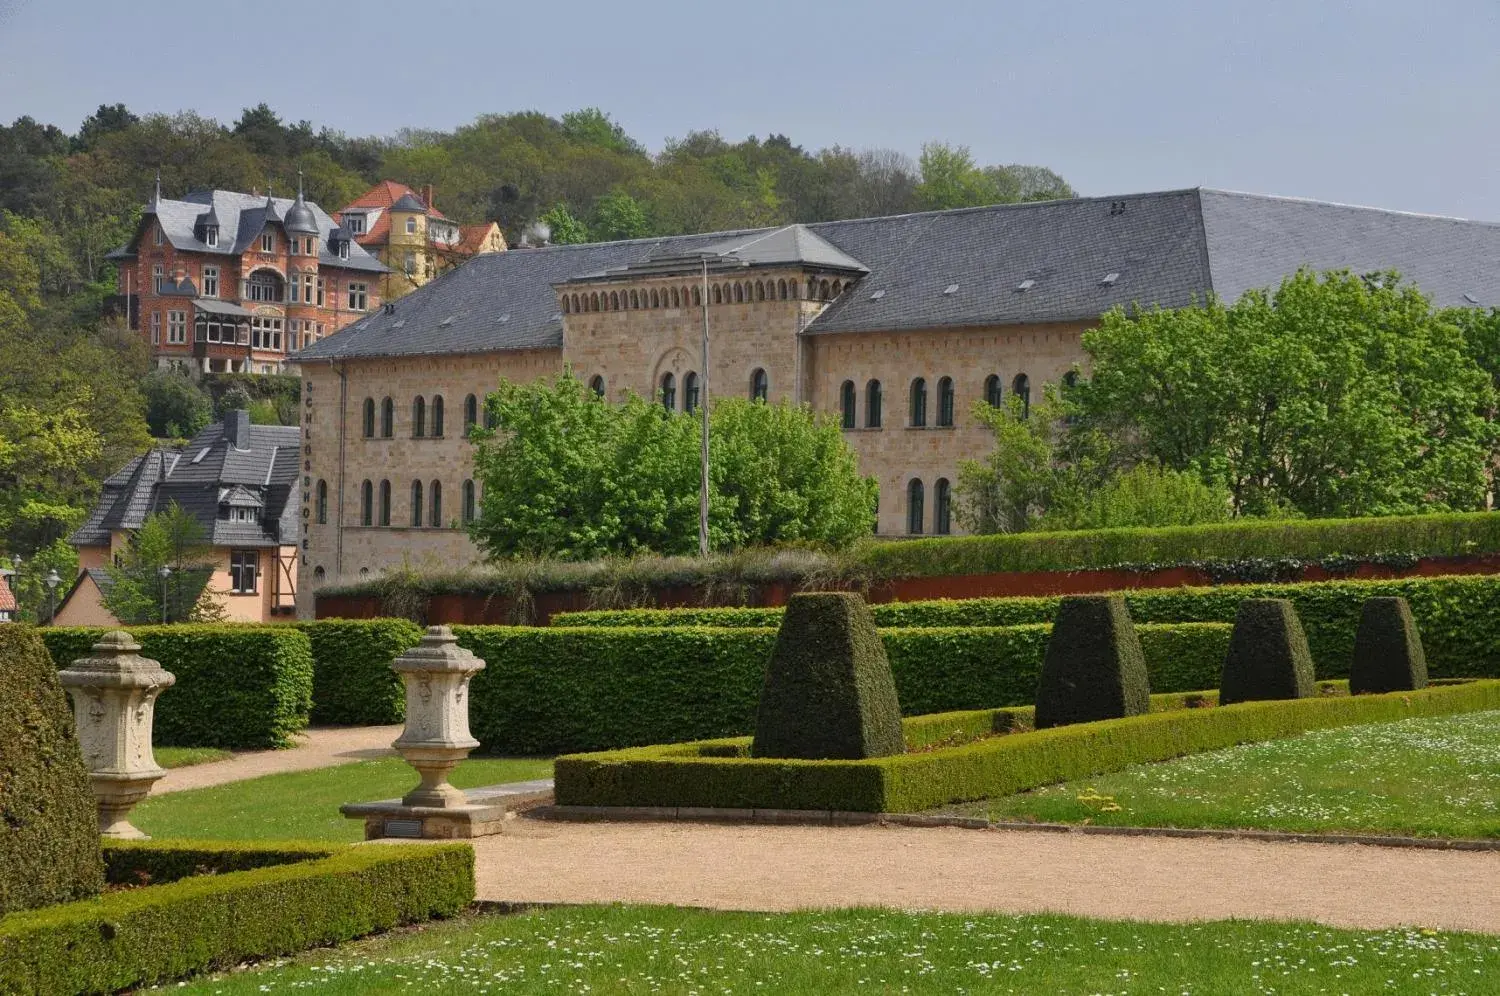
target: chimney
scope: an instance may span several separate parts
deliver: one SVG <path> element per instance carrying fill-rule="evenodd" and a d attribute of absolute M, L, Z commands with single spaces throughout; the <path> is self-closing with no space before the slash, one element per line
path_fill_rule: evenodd
<path fill-rule="evenodd" d="M 424 204 L 429 211 L 435 210 L 434 199 L 434 189 L 432 184 L 426 184 L 423 188 L 422 197 Z"/>
<path fill-rule="evenodd" d="M 250 420 L 248 411 L 244 409 L 237 409 L 227 413 L 225 418 L 224 429 L 225 438 L 236 450 L 248 450 L 250 446 Z"/>

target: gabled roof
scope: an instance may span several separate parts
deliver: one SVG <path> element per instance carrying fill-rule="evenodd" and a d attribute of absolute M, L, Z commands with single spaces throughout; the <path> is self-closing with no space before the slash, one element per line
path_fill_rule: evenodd
<path fill-rule="evenodd" d="M 492 232 L 498 232 L 498 225 L 494 221 L 481 224 L 465 226 L 461 226 L 461 238 L 456 250 L 463 255 L 473 255 L 481 251 Z M 504 238 L 501 234 L 501 245 L 504 246 Z"/>
<path fill-rule="evenodd" d="M 558 311 L 555 286 L 590 275 L 603 277 L 631 268 L 646 270 L 724 251 L 803 259 L 801 265 L 847 270 L 846 259 L 864 268 L 862 278 L 807 325 L 806 334 L 1088 321 L 1118 305 L 1182 307 L 1212 295 L 1232 301 L 1250 287 L 1272 286 L 1299 268 L 1398 269 L 1441 306 L 1500 306 L 1500 225 L 1317 202 L 1201 189 L 999 206 L 701 235 L 519 250 L 477 256 L 404 298 L 297 353 L 300 360 L 504 351 L 562 347 L 563 316 Z"/>
<path fill-rule="evenodd" d="M 359 233 L 355 238 L 360 245 L 382 244 L 387 241 L 390 228 L 389 211 L 399 202 L 408 197 L 414 198 L 418 205 L 424 205 L 416 191 L 404 184 L 390 180 L 382 180 L 340 210 L 337 214 L 341 220 L 346 212 L 356 212 L 362 209 L 379 209 L 379 214 L 365 232 Z M 411 210 L 424 210 L 428 216 L 441 219 L 447 219 L 441 211 L 431 206 L 420 206 Z"/>
<path fill-rule="evenodd" d="M 806 225 L 794 224 L 777 229 L 745 234 L 697 250 L 692 255 L 699 257 L 715 257 L 735 260 L 749 266 L 774 265 L 803 265 L 862 273 L 868 273 L 867 267 L 814 233 Z"/>

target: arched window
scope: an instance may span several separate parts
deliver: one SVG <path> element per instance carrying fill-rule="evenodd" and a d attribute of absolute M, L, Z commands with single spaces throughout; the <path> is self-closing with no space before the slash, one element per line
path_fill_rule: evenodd
<path fill-rule="evenodd" d="M 689 304 L 690 296 L 689 287 L 685 286 L 681 288 L 680 299 L 681 305 L 685 307 Z M 674 298 L 674 302 L 678 299 Z"/>
<path fill-rule="evenodd" d="M 998 375 L 992 374 L 986 378 L 984 386 L 984 396 L 986 403 L 992 407 L 1000 407 L 1002 400 L 1002 390 L 1001 379 Z"/>
<path fill-rule="evenodd" d="M 696 372 L 689 372 L 684 377 L 683 381 L 684 403 L 684 411 L 690 414 L 697 410 L 700 403 L 700 378 Z"/>
<path fill-rule="evenodd" d="M 598 398 L 602 399 L 605 397 L 606 387 L 605 380 L 602 375 L 596 375 L 589 381 L 589 388 Z"/>
<path fill-rule="evenodd" d="M 572 312 L 577 313 L 581 311 L 579 295 L 575 293 L 571 295 L 572 306 L 571 308 Z"/>
<path fill-rule="evenodd" d="M 609 298 L 609 304 L 610 310 L 615 311 L 620 310 L 620 299 L 617 291 L 611 291 Z"/>
<path fill-rule="evenodd" d="M 940 478 L 935 483 L 934 490 L 935 504 L 933 524 L 933 533 L 940 535 L 948 535 L 951 531 L 951 491 L 950 482 L 945 478 Z"/>
<path fill-rule="evenodd" d="M 1078 371 L 1074 370 L 1070 370 L 1062 377 L 1062 384 L 1065 389 L 1072 389 L 1077 386 L 1078 378 Z"/>
<path fill-rule="evenodd" d="M 675 308 L 679 307 L 680 301 L 678 288 L 674 287 L 669 290 L 670 302 L 670 307 Z"/>
<path fill-rule="evenodd" d="M 734 299 L 736 303 L 743 303 L 745 298 L 743 285 L 739 283 L 733 284 L 734 290 Z"/>
<path fill-rule="evenodd" d="M 938 406 L 936 424 L 942 427 L 950 427 L 954 425 L 954 416 L 955 402 L 954 387 L 952 377 L 941 377 L 938 383 Z"/>
<path fill-rule="evenodd" d="M 373 522 L 373 488 L 372 483 L 369 479 L 362 481 L 361 490 L 361 525 L 370 526 Z"/>
<path fill-rule="evenodd" d="M 375 433 L 375 414 L 376 408 L 374 399 L 366 397 L 363 404 L 362 423 L 362 435 L 366 438 L 372 438 Z"/>
<path fill-rule="evenodd" d="M 925 379 L 919 377 L 911 381 L 909 401 L 909 425 L 913 427 L 922 427 L 926 425 L 927 419 L 927 391 Z"/>
<path fill-rule="evenodd" d="M 321 586 L 326 580 L 326 572 L 323 566 L 319 565 L 314 567 L 313 578 L 313 584 L 315 588 Z"/>
<path fill-rule="evenodd" d="M 1019 373 L 1013 381 L 1012 392 L 1020 399 L 1023 419 L 1029 417 L 1030 392 L 1029 379 L 1025 373 Z"/>
<path fill-rule="evenodd" d="M 443 524 L 442 513 L 442 490 L 440 481 L 434 480 L 430 484 L 429 495 L 430 510 L 429 525 L 434 528 L 441 528 Z"/>
<path fill-rule="evenodd" d="M 912 479 L 908 486 L 908 534 L 919 535 L 924 532 L 925 500 L 924 487 L 921 479 Z"/>
<path fill-rule="evenodd" d="M 818 289 L 819 299 L 825 301 L 829 300 L 831 296 L 831 286 L 829 281 L 825 279 L 820 282 Z"/>
<path fill-rule="evenodd" d="M 475 521 L 476 513 L 475 482 L 471 479 L 467 479 L 462 483 L 461 494 L 461 521 L 466 525 Z"/>
<path fill-rule="evenodd" d="M 842 423 L 842 429 L 855 429 L 857 422 L 857 415 L 856 410 L 857 404 L 855 383 L 851 380 L 846 380 L 841 386 L 840 400 Z"/>
<path fill-rule="evenodd" d="M 703 306 L 702 291 L 700 287 L 696 286 L 692 288 L 692 303 L 695 307 L 699 307 Z"/>
<path fill-rule="evenodd" d="M 810 276 L 807 281 L 806 300 L 816 300 L 818 296 L 818 283 L 816 278 Z"/>
<path fill-rule="evenodd" d="M 589 310 L 593 312 L 597 312 L 601 310 L 599 293 L 595 292 L 590 295 L 590 306 Z"/>
<path fill-rule="evenodd" d="M 386 438 L 392 438 L 394 433 L 394 405 L 391 398 L 387 397 L 382 401 L 381 420 L 381 437 Z"/>
<path fill-rule="evenodd" d="M 421 480 L 413 480 L 411 486 L 410 521 L 411 527 L 421 527 L 423 522 L 423 486 Z"/>
<path fill-rule="evenodd" d="M 788 290 L 789 298 L 793 300 L 801 300 L 801 283 L 794 279 L 788 282 Z"/>
<path fill-rule="evenodd" d="M 784 278 L 777 281 L 777 293 L 780 300 L 788 300 L 788 289 L 786 280 Z"/>
<path fill-rule="evenodd" d="M 831 297 L 835 299 L 842 293 L 842 283 L 839 281 L 834 281 L 831 290 Z"/>
<path fill-rule="evenodd" d="M 432 401 L 431 408 L 431 436 L 440 438 L 444 435 L 445 425 L 445 410 L 444 398 L 440 395 L 435 395 Z"/>
<path fill-rule="evenodd" d="M 722 293 L 720 285 L 713 285 L 713 304 L 717 305 L 722 303 Z"/>
<path fill-rule="evenodd" d="M 412 438 L 420 438 L 425 435 L 426 423 L 426 406 L 425 399 L 419 395 L 414 400 L 412 404 Z"/>
<path fill-rule="evenodd" d="M 386 479 L 381 481 L 379 489 L 379 524 L 387 527 L 391 525 L 392 499 L 392 491 L 390 481 Z"/>
<path fill-rule="evenodd" d="M 561 296 L 562 309 L 565 314 L 571 313 L 570 296 L 565 294 Z"/>
<path fill-rule="evenodd" d="M 470 394 L 466 396 L 464 403 L 464 431 L 466 436 L 472 430 L 478 420 L 478 401 L 476 395 Z"/>
<path fill-rule="evenodd" d="M 675 378 L 671 371 L 663 374 L 660 383 L 660 399 L 663 407 L 673 412 L 676 408 L 676 383 Z"/>
<path fill-rule="evenodd" d="M 872 379 L 866 385 L 866 415 L 865 424 L 866 428 L 881 428 L 881 385 L 879 380 Z"/>
<path fill-rule="evenodd" d="M 661 305 L 660 295 L 658 290 L 653 288 L 650 292 L 650 308 L 659 308 Z"/>
<path fill-rule="evenodd" d="M 319 479 L 316 486 L 316 523 L 325 525 L 328 521 L 327 512 L 328 489 L 326 480 Z"/>
<path fill-rule="evenodd" d="M 766 372 L 763 368 L 758 368 L 752 373 L 750 394 L 751 400 L 764 402 L 768 400 L 768 378 Z"/>
<path fill-rule="evenodd" d="M 765 290 L 765 286 L 763 281 L 756 281 L 756 301 L 763 301 L 766 299 Z"/>
<path fill-rule="evenodd" d="M 630 300 L 630 308 L 635 310 L 640 308 L 640 296 L 638 290 L 632 289 L 629 294 Z"/>

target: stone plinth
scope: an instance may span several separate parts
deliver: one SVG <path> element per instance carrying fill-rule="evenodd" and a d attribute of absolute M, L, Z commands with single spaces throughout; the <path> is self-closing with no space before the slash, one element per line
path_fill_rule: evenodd
<path fill-rule="evenodd" d="M 422 839 L 463 839 L 499 834 L 510 812 L 552 802 L 553 784 L 550 778 L 471 790 L 466 795 L 466 803 L 458 806 L 438 807 L 409 806 L 399 799 L 344 805 L 340 810 L 346 817 L 365 820 L 365 840 L 399 838 Z"/>
<path fill-rule="evenodd" d="M 139 656 L 140 645 L 126 632 L 116 631 L 105 634 L 92 649 L 94 655 L 74 661 L 70 668 L 59 672 L 59 681 L 73 699 L 76 730 L 98 803 L 100 833 L 107 838 L 140 839 L 147 836 L 128 822 L 127 814 L 165 773 L 155 762 L 152 747 L 152 727 L 155 698 L 175 683 L 175 676 L 161 668 L 158 662 Z"/>

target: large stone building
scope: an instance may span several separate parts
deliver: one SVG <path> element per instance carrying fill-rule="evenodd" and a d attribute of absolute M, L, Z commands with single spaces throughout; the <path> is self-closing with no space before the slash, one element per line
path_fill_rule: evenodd
<path fill-rule="evenodd" d="M 395 300 L 476 254 L 505 251 L 508 245 L 495 221 L 464 227 L 446 217 L 433 203 L 433 187 L 426 185 L 420 197 L 407 185 L 384 179 L 338 212 L 339 224 L 352 234 L 356 242 L 387 265 L 388 271 L 381 279 L 382 298 Z"/>
<path fill-rule="evenodd" d="M 462 528 L 477 503 L 467 431 L 496 382 L 557 374 L 566 366 L 611 400 L 635 391 L 681 411 L 701 401 L 705 393 L 801 402 L 838 417 L 864 471 L 880 483 L 878 532 L 890 536 L 952 531 L 951 491 L 959 460 L 988 453 L 990 438 L 968 415 L 976 399 L 1030 398 L 1083 363 L 1080 335 L 1115 305 L 1184 306 L 1212 295 L 1232 301 L 1251 288 L 1273 286 L 1300 267 L 1399 270 L 1443 305 L 1500 304 L 1500 226 L 1299 200 L 1191 189 L 1170 192 L 995 207 L 628 242 L 521 249 L 480 257 L 298 355 L 304 380 L 303 566 L 299 608 L 311 609 L 310 590 L 335 578 L 350 580 L 401 563 L 455 567 L 478 557 Z M 711 341 L 711 370 L 699 369 L 705 300 Z"/>
<path fill-rule="evenodd" d="M 281 371 L 287 357 L 380 307 L 380 280 L 388 270 L 300 191 L 294 200 L 219 190 L 190 193 L 180 200 L 164 199 L 157 188 L 130 242 L 108 256 L 119 265 L 119 282 L 131 326 L 147 338 L 155 365 L 205 372 L 275 373 Z"/>

